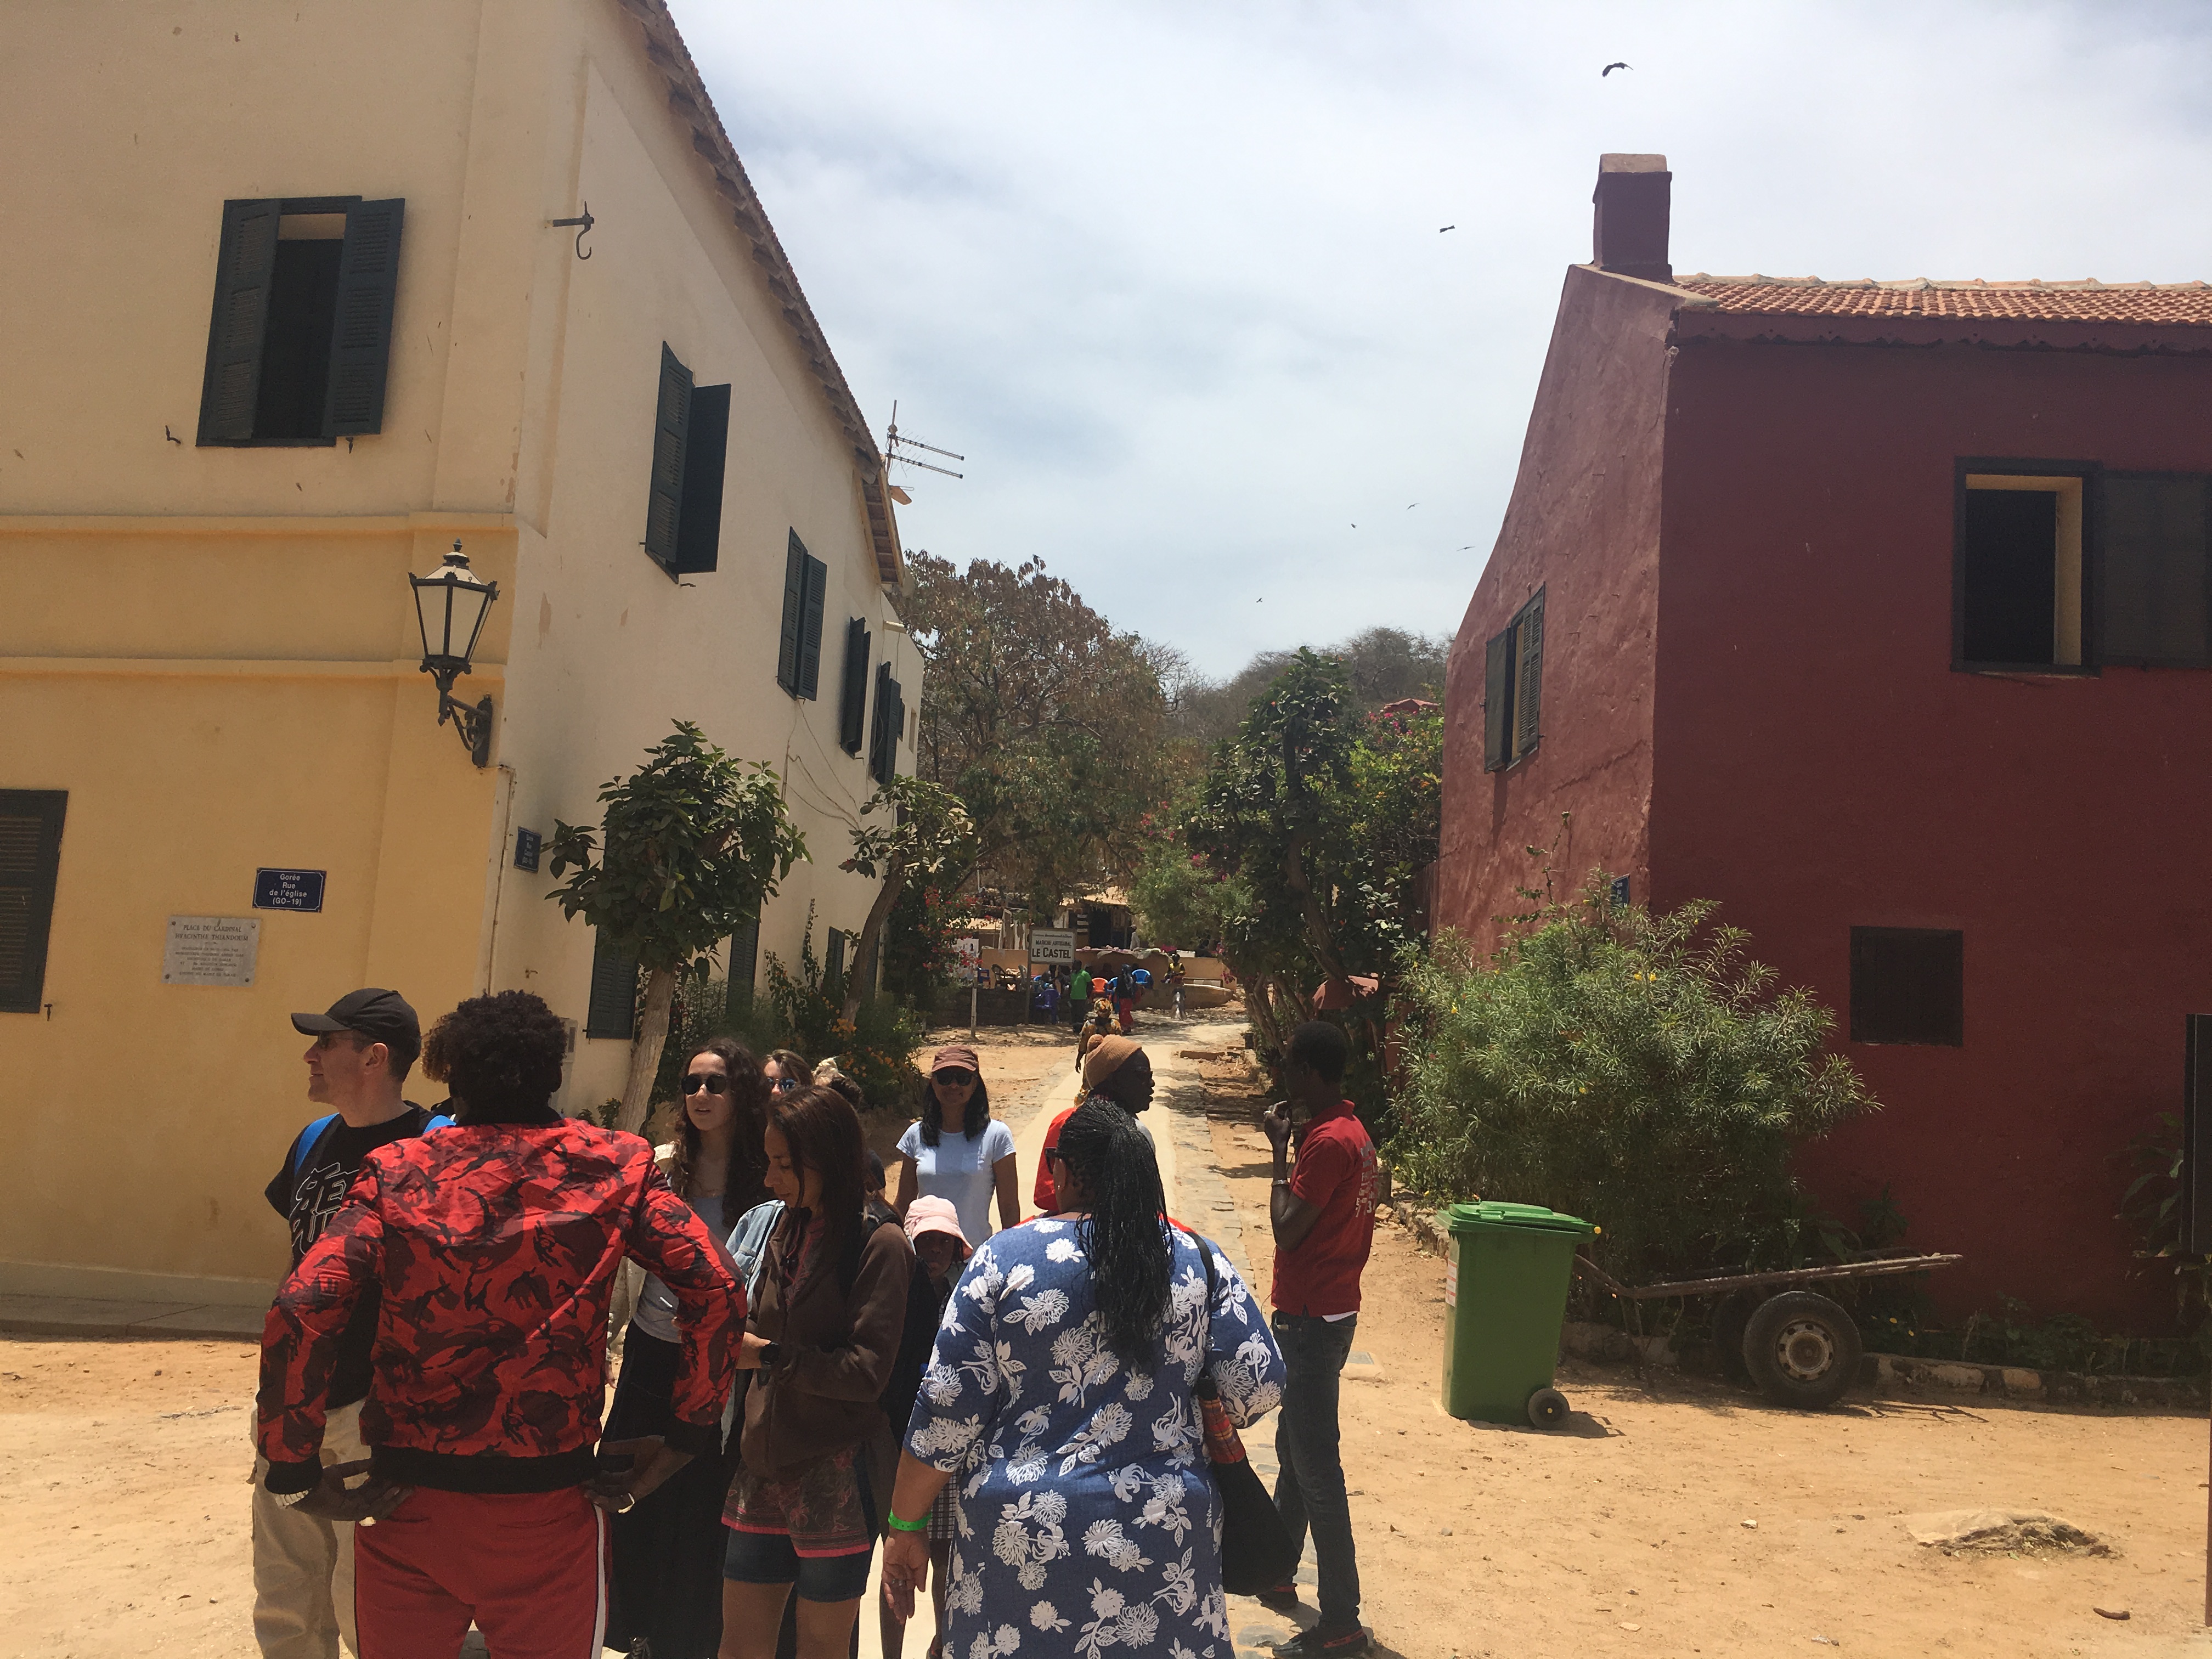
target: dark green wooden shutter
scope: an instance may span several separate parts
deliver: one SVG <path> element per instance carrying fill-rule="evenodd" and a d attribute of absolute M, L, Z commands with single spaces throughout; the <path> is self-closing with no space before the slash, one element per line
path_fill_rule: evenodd
<path fill-rule="evenodd" d="M 876 690 L 876 714 L 872 735 L 869 762 L 871 774 L 878 784 L 888 784 L 896 774 L 896 747 L 903 729 L 905 717 L 902 688 L 886 664 L 878 666 Z"/>
<path fill-rule="evenodd" d="M 345 235 L 341 256 L 322 434 L 331 436 L 380 433 L 386 383 L 404 215 L 404 199 L 351 202 L 347 210 Z"/>
<path fill-rule="evenodd" d="M 848 753 L 857 756 L 862 751 L 866 727 L 865 723 L 870 648 L 870 639 L 864 618 L 851 618 L 847 632 L 840 709 L 840 744 Z"/>
<path fill-rule="evenodd" d="M 590 1038 L 630 1040 L 634 1035 L 636 1009 L 638 966 L 635 959 L 611 948 L 603 933 L 595 929 L 593 957 L 585 1036 Z"/>
<path fill-rule="evenodd" d="M 652 458 L 648 520 L 644 545 L 648 556 L 672 574 L 676 568 L 687 441 L 693 387 L 692 374 L 664 343 L 660 363 Z"/>
<path fill-rule="evenodd" d="M 1514 734 L 1513 752 L 1517 760 L 1534 749 L 1540 735 L 1540 713 L 1544 622 L 1544 595 L 1540 589 L 1522 611 L 1514 628 L 1516 680 L 1513 699 Z"/>
<path fill-rule="evenodd" d="M 1510 763 L 1513 639 L 1514 629 L 1510 627 L 1487 641 L 1486 657 L 1486 687 L 1484 716 L 1486 771 L 1501 770 Z"/>
<path fill-rule="evenodd" d="M 828 932 L 826 957 L 823 981 L 825 990 L 835 987 L 842 990 L 842 982 L 845 975 L 848 944 L 848 934 L 842 930 L 832 928 Z"/>
<path fill-rule="evenodd" d="M 276 260 L 281 203 L 275 198 L 225 202 L 198 438 L 200 446 L 251 441 Z"/>
<path fill-rule="evenodd" d="M 800 624 L 799 695 L 811 700 L 817 697 L 826 594 L 827 564 L 809 556 L 806 561 L 804 610 Z"/>
<path fill-rule="evenodd" d="M 730 385 L 694 386 L 690 397 L 689 428 L 685 443 L 674 574 L 686 574 L 714 572 L 717 568 L 731 396 Z"/>
<path fill-rule="evenodd" d="M 759 923 L 757 916 L 736 931 L 729 940 L 727 963 L 728 1008 L 733 1018 L 742 1015 L 741 995 L 748 998 L 756 983 L 759 933 Z"/>
<path fill-rule="evenodd" d="M 0 791 L 0 1012 L 34 1013 L 40 1008 L 67 793 L 61 791 Z"/>
<path fill-rule="evenodd" d="M 804 615 L 808 556 L 794 530 L 788 535 L 786 579 L 783 595 L 777 683 L 793 696 L 800 696 L 800 630 Z"/>

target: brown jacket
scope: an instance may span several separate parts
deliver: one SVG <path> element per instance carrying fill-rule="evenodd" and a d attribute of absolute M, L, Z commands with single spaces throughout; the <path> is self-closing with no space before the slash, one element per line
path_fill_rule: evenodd
<path fill-rule="evenodd" d="M 757 1373 L 747 1393 L 741 1451 L 745 1468 L 765 1478 L 786 1474 L 816 1458 L 866 1443 L 879 1482 L 886 1478 L 891 1434 L 879 1403 L 901 1345 L 915 1254 L 901 1227 L 892 1222 L 878 1226 L 865 1241 L 849 1292 L 842 1285 L 834 1249 L 805 1263 L 787 1307 L 779 1268 L 785 1254 L 803 1243 L 789 1211 L 775 1233 L 749 1329 L 781 1346 L 777 1364 Z M 888 1495 L 888 1486 L 878 1486 L 878 1505 Z"/>

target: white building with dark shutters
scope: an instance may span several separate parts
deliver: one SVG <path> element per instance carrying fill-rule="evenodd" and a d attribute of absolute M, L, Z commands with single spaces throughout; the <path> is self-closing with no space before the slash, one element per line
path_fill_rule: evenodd
<path fill-rule="evenodd" d="M 731 752 L 774 767 L 812 853 L 729 958 L 741 981 L 768 951 L 794 962 L 811 907 L 817 951 L 834 964 L 870 907 L 872 884 L 837 868 L 875 780 L 908 768 L 921 667 L 896 614 L 903 566 L 881 454 L 660 0 L 398 0 L 273 10 L 234 0 L 89 0 L 12 15 L 0 72 L 16 163 L 0 175 L 0 221 L 39 231 L 0 281 L 0 1060 L 17 1178 L 0 1213 L 0 1289 L 258 1302 L 286 1260 L 284 1230 L 261 1191 L 310 1109 L 289 1014 L 368 983 L 398 988 L 428 1018 L 482 989 L 530 988 L 579 1027 L 563 1105 L 574 1109 L 618 1093 L 628 1054 L 630 977 L 546 898 L 555 883 L 532 850 L 560 820 L 597 823 L 597 792 L 685 718 Z M 472 574 L 498 585 L 443 730 L 408 575 L 433 572 L 457 543 Z"/>

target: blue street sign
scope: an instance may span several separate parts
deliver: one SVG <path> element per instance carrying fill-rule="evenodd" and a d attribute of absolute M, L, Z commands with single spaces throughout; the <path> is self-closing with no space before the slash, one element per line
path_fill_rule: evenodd
<path fill-rule="evenodd" d="M 543 839 L 540 833 L 526 828 L 517 828 L 514 862 L 516 868 L 535 873 L 538 869 Z"/>
<path fill-rule="evenodd" d="M 326 874 L 325 871 L 262 868 L 256 870 L 252 908 L 304 912 L 320 912 L 323 908 Z"/>

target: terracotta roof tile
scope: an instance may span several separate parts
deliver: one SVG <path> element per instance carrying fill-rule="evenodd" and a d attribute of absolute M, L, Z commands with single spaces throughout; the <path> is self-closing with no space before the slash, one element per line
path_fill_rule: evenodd
<path fill-rule="evenodd" d="M 1936 281 L 1922 278 L 1900 281 L 1825 281 L 1817 277 L 1716 276 L 1700 273 L 1677 276 L 1671 286 L 1711 299 L 1721 313 L 1868 318 L 1952 318 L 2212 327 L 2212 285 L 2201 281 L 2166 285 L 2146 283 Z"/>

